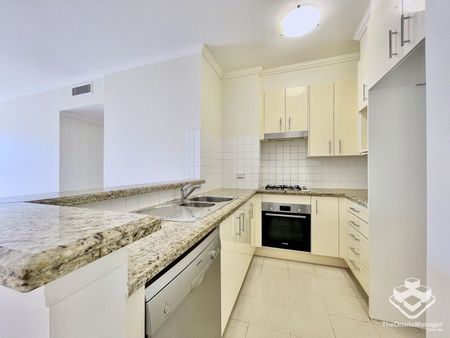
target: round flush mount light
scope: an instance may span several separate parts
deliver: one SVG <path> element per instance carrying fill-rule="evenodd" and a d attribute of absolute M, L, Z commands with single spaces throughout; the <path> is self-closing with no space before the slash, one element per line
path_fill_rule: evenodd
<path fill-rule="evenodd" d="M 318 8 L 312 5 L 299 5 L 294 9 L 292 10 L 283 17 L 281 24 L 282 36 L 293 38 L 302 36 L 312 31 L 319 25 L 320 17 L 320 12 Z"/>

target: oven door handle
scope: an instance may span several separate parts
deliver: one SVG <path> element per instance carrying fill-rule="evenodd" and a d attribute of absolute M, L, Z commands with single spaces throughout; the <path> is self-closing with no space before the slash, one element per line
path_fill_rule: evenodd
<path fill-rule="evenodd" d="M 300 215 L 293 215 L 279 214 L 269 213 L 264 214 L 267 216 L 281 217 L 288 218 L 295 218 L 306 219 L 307 217 L 308 216 Z"/>

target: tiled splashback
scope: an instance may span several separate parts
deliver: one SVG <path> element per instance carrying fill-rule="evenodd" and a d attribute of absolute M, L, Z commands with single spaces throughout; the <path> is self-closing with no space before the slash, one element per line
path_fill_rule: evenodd
<path fill-rule="evenodd" d="M 292 140 L 283 140 L 264 142 L 261 143 L 261 185 L 273 184 L 300 185 L 305 185 L 309 188 L 356 188 L 367 189 L 367 157 L 342 157 L 320 158 L 307 158 L 307 141 L 304 139 L 294 139 Z"/>
<path fill-rule="evenodd" d="M 255 189 L 259 187 L 260 159 L 260 142 L 258 137 L 236 137 L 222 140 L 222 185 L 226 188 L 240 188 Z"/>

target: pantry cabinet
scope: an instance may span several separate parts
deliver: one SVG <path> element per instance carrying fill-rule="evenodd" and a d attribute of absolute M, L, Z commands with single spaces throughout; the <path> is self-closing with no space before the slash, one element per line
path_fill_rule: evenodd
<path fill-rule="evenodd" d="M 309 115 L 308 151 L 309 156 L 332 156 L 334 146 L 333 139 L 334 122 L 333 119 L 333 95 L 334 97 L 333 83 L 326 83 L 328 84 L 311 85 L 309 92 L 309 100 L 310 104 Z"/>
<path fill-rule="evenodd" d="M 310 104 L 309 115 L 308 156 L 338 156 L 359 155 L 358 121 L 357 110 L 357 94 L 356 81 L 343 81 L 328 84 L 310 85 L 309 106 Z"/>
<path fill-rule="evenodd" d="M 313 254 L 334 257 L 339 257 L 339 199 L 335 197 L 311 197 L 311 253 Z"/>
<path fill-rule="evenodd" d="M 307 85 L 302 87 L 296 87 L 279 90 L 264 91 L 264 133 L 267 134 L 272 133 L 306 131 L 307 127 L 308 89 Z"/>

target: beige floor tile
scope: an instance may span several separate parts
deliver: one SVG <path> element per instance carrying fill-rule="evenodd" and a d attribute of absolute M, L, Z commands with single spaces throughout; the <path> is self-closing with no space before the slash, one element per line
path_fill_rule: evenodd
<path fill-rule="evenodd" d="M 263 267 L 269 267 L 283 269 L 288 270 L 288 265 L 287 260 L 278 259 L 270 258 L 265 257 L 264 260 Z"/>
<path fill-rule="evenodd" d="M 230 319 L 227 325 L 227 327 L 223 335 L 223 338 L 245 338 L 247 332 L 248 324 L 237 320 L 231 319 Z"/>
<path fill-rule="evenodd" d="M 264 257 L 258 256 L 254 256 L 251 263 L 252 266 L 258 266 L 262 267 L 264 261 Z"/>
<path fill-rule="evenodd" d="M 301 272 L 311 274 L 315 276 L 316 274 L 316 272 L 313 264 L 307 263 L 302 262 L 288 261 L 288 268 L 289 272 Z"/>
<path fill-rule="evenodd" d="M 342 268 L 328 266 L 322 265 L 314 265 L 316 272 L 318 277 L 333 279 L 333 280 L 340 279 L 346 279 L 346 269 Z"/>
<path fill-rule="evenodd" d="M 261 278 L 269 278 L 279 280 L 285 280 L 287 281 L 289 277 L 289 273 L 287 269 L 286 269 L 263 265 L 261 272 Z"/>
<path fill-rule="evenodd" d="M 348 272 L 346 276 L 347 278 L 347 280 L 352 288 L 356 296 L 360 298 L 367 298 L 367 294 L 365 292 L 355 279 L 354 277 L 350 276 L 351 272 Z"/>
<path fill-rule="evenodd" d="M 345 338 L 356 337 L 373 338 L 378 337 L 377 333 L 371 322 L 364 322 L 346 318 L 334 316 L 331 315 L 330 317 L 334 332 L 337 338 Z"/>
<path fill-rule="evenodd" d="M 317 292 L 305 292 L 300 288 L 294 289 L 296 290 L 290 289 L 290 295 L 289 304 L 293 307 L 307 311 L 311 311 L 318 312 L 327 313 L 327 309 L 325 300 L 321 294 Z"/>
<path fill-rule="evenodd" d="M 369 322 L 369 318 L 367 313 L 361 303 L 361 299 L 356 297 L 352 297 L 337 295 L 326 295 L 325 299 L 328 311 L 329 314 L 348 318 L 362 321 Z"/>
<path fill-rule="evenodd" d="M 354 290 L 351 286 L 347 279 L 342 279 L 338 278 L 334 279 L 329 278 L 325 278 L 318 276 L 318 284 L 320 289 L 323 294 L 332 294 L 339 295 L 356 297 L 357 296 Z"/>
<path fill-rule="evenodd" d="M 290 271 L 289 278 L 289 284 L 292 289 L 297 289 L 301 290 L 305 293 L 320 292 L 321 290 L 319 286 L 318 279 L 317 277 L 311 274 L 299 271 Z"/>
<path fill-rule="evenodd" d="M 256 289 L 255 298 L 264 302 L 279 303 L 288 303 L 290 294 L 289 281 L 287 280 L 271 279 L 267 278 L 265 279 L 261 279 Z"/>
<path fill-rule="evenodd" d="M 255 298 L 244 295 L 239 295 L 238 299 L 237 299 L 232 312 L 231 315 L 232 318 L 237 319 L 244 322 L 248 322 L 250 321 L 250 317 L 253 309 Z"/>
<path fill-rule="evenodd" d="M 257 326 L 261 326 L 275 330 L 281 332 L 289 334 L 290 332 L 290 324 L 289 320 L 290 316 L 289 305 L 280 303 L 269 303 L 263 300 L 256 300 L 253 311 L 251 316 L 250 323 Z"/>
<path fill-rule="evenodd" d="M 306 311 L 294 307 L 291 311 L 291 318 L 290 322 L 291 330 L 291 334 L 300 337 L 328 338 L 330 337 L 335 338 L 328 314 L 318 312 Z"/>
<path fill-rule="evenodd" d="M 260 277 L 261 273 L 260 269 L 256 268 L 250 268 L 248 272 L 241 288 L 240 294 L 241 294 L 253 297 L 256 296 L 256 292 L 257 292 L 260 281 Z"/>
<path fill-rule="evenodd" d="M 381 338 L 420 338 L 421 334 L 419 330 L 414 328 L 392 327 L 385 327 L 381 321 L 372 320 L 372 324 L 373 323 L 376 330 Z"/>
<path fill-rule="evenodd" d="M 249 325 L 246 338 L 290 338 L 290 335 L 286 333 L 279 332 L 275 330 L 251 324 L 249 324 Z"/>

